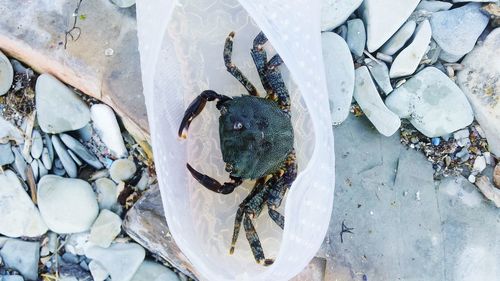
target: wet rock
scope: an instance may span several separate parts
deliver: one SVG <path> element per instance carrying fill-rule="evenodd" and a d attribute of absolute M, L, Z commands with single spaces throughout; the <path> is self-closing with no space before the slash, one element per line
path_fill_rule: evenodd
<path fill-rule="evenodd" d="M 413 20 L 409 20 L 404 23 L 394 35 L 381 47 L 380 51 L 385 54 L 389 55 L 393 55 L 401 49 L 405 44 L 412 36 L 415 30 L 416 26 L 416 22 Z"/>
<path fill-rule="evenodd" d="M 339 26 L 346 21 L 349 16 L 360 6 L 362 0 L 322 0 L 321 19 L 321 27 L 322 31 L 331 30 Z"/>
<path fill-rule="evenodd" d="M 131 281 L 180 281 L 179 277 L 173 271 L 166 267 L 157 263 L 151 261 L 145 260 L 141 265 L 133 277 Z"/>
<path fill-rule="evenodd" d="M 41 74 L 37 79 L 35 88 L 36 94 L 36 106 L 38 123 L 44 132 L 53 134 L 80 129 L 86 125 L 90 120 L 90 113 L 87 105 L 83 102 L 79 96 L 58 80 L 49 74 Z"/>
<path fill-rule="evenodd" d="M 366 42 L 366 33 L 363 21 L 360 19 L 355 19 L 347 21 L 348 30 L 347 35 L 347 43 L 352 54 L 359 58 L 361 55 L 362 57 Z"/>
<path fill-rule="evenodd" d="M 13 82 L 13 76 L 14 74 L 12 66 L 10 62 L 6 56 L 0 51 L 0 96 L 5 95 L 11 87 L 11 86 Z"/>
<path fill-rule="evenodd" d="M 115 157 L 120 158 L 126 157 L 128 153 L 127 152 L 116 117 L 112 109 L 108 106 L 104 104 L 96 104 L 91 107 L 91 118 L 93 122 L 93 126 L 103 142 Z"/>
<path fill-rule="evenodd" d="M 441 1 L 431 1 L 425 0 L 420 2 L 416 9 L 417 10 L 424 10 L 429 12 L 433 12 L 444 11 L 451 9 L 452 3 Z"/>
<path fill-rule="evenodd" d="M 365 24 L 367 32 L 367 47 L 369 52 L 373 52 L 380 48 L 403 24 L 405 22 L 416 7 L 420 0 L 404 0 L 400 1 L 384 0 L 365 0 L 360 8 L 361 16 Z"/>
<path fill-rule="evenodd" d="M 428 137 L 433 137 L 442 136 L 462 128 L 470 124 L 473 120 L 473 113 L 470 105 L 462 91 L 443 73 L 436 68 L 432 67 L 427 67 L 414 76 L 404 84 L 393 91 L 385 101 L 387 107 L 401 118 L 408 118 L 415 128 Z"/>
<path fill-rule="evenodd" d="M 28 280 L 38 280 L 38 270 L 39 254 L 40 242 L 28 242 L 20 240 L 14 239 L 8 239 L 5 244 L 0 251 L 0 255 L 5 263 L 5 267 L 17 270 Z"/>
<path fill-rule="evenodd" d="M 457 73 L 457 83 L 469 100 L 474 110 L 475 117 L 481 126 L 488 141 L 490 151 L 498 156 L 500 153 L 500 56 L 497 55 L 500 48 L 500 28 L 495 28 L 488 36 L 482 45 L 479 45 L 461 61 L 465 68 Z"/>
<path fill-rule="evenodd" d="M 103 209 L 95 221 L 91 228 L 90 233 L 89 241 L 98 246 L 105 248 L 110 247 L 111 243 L 121 231 L 121 227 L 122 221 L 119 216 L 112 212 L 106 209 Z"/>
<path fill-rule="evenodd" d="M 31 199 L 22 186 L 21 183 L 15 174 L 10 170 L 5 170 L 0 176 L 0 234 L 1 234 L 11 237 L 19 237 L 23 236 L 30 237 L 37 237 L 42 235 L 47 232 L 47 227 L 42 219 L 38 210 L 33 203 Z"/>
<path fill-rule="evenodd" d="M 98 158 L 86 149 L 86 147 L 77 140 L 69 135 L 65 134 L 60 134 L 60 138 L 66 146 L 70 149 L 79 157 L 84 161 L 96 169 L 100 169 L 104 167 L 103 166 L 102 164 L 98 159 Z"/>
<path fill-rule="evenodd" d="M 395 78 L 412 74 L 414 73 L 426 51 L 431 39 L 431 27 L 428 20 L 424 20 L 416 29 L 413 41 L 405 49 L 401 51 L 395 59 L 390 69 L 390 77 Z"/>
<path fill-rule="evenodd" d="M 4 144 L 12 140 L 16 142 L 16 144 L 20 144 L 24 143 L 23 133 L 16 127 L 11 123 L 3 118 L 1 114 L 0 117 L 0 144 Z"/>
<path fill-rule="evenodd" d="M 85 254 L 87 257 L 100 263 L 104 269 L 108 272 L 112 280 L 130 281 L 145 258 L 145 250 L 140 245 L 133 243 L 116 243 L 105 249 L 97 246 L 93 246 L 86 249 Z"/>
<path fill-rule="evenodd" d="M 476 3 L 469 3 L 467 5 L 447 11 L 438 12 L 433 14 L 430 20 L 432 28 L 433 38 L 441 48 L 440 58 L 448 62 L 456 62 L 463 56 L 472 50 L 478 38 L 488 24 L 488 16 L 484 15 L 480 10 L 480 4 Z"/>
<path fill-rule="evenodd" d="M 28 180 L 27 179 L 26 168 L 27 170 L 27 164 L 20 151 L 19 152 L 19 148 L 13 147 L 12 146 L 12 151 L 14 155 L 15 158 L 14 163 L 14 168 L 24 181 Z"/>
<path fill-rule="evenodd" d="M 339 124 L 347 118 L 352 98 L 354 86 L 354 66 L 350 52 L 346 43 L 341 37 L 334 33 L 330 32 L 325 32 L 321 34 L 322 40 L 323 55 L 325 68 L 325 72 L 331 112 L 332 122 L 334 124 Z"/>
<path fill-rule="evenodd" d="M 15 159 L 11 148 L 11 144 L 9 143 L 5 143 L 7 144 L 0 144 L 0 166 L 7 165 L 13 163 Z"/>
<path fill-rule="evenodd" d="M 386 64 L 382 61 L 376 61 L 369 59 L 365 59 L 365 63 L 369 70 L 373 78 L 377 84 L 380 88 L 386 95 L 393 91 L 393 88 L 390 81 L 389 74 L 389 70 Z"/>
<path fill-rule="evenodd" d="M 76 178 L 77 176 L 77 168 L 76 164 L 68 153 L 66 148 L 57 135 L 53 135 L 51 139 L 53 144 L 54 149 L 62 164 L 69 177 Z"/>
<path fill-rule="evenodd" d="M 363 66 L 355 70 L 355 80 L 354 97 L 365 114 L 379 132 L 386 136 L 390 136 L 394 134 L 401 125 L 399 117 L 390 111 L 384 104 L 368 71 L 367 66 Z"/>
<path fill-rule="evenodd" d="M 98 206 L 96 197 L 90 185 L 85 181 L 78 179 L 70 179 L 52 175 L 48 175 L 39 180 L 37 196 L 40 212 L 49 229 L 57 233 L 75 233 L 89 230 L 91 226 L 98 214 Z"/>
<path fill-rule="evenodd" d="M 126 181 L 132 177 L 136 171 L 136 166 L 132 160 L 126 159 L 119 159 L 115 161 L 111 164 L 110 171 L 110 177 L 117 183 L 121 182 L 122 181 Z"/>
<path fill-rule="evenodd" d="M 42 137 L 39 131 L 35 129 L 32 133 L 31 155 L 31 156 L 36 159 L 40 158 L 41 155 L 43 150 L 43 142 Z"/>

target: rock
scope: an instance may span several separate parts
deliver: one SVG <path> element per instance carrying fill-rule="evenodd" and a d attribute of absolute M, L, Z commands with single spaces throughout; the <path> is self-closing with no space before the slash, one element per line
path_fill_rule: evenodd
<path fill-rule="evenodd" d="M 97 199 L 100 210 L 105 209 L 112 210 L 115 204 L 116 206 L 118 193 L 117 186 L 113 181 L 107 178 L 100 178 L 95 181 L 95 188 L 97 195 Z"/>
<path fill-rule="evenodd" d="M 70 136 L 71 135 L 64 134 L 60 134 L 60 138 L 66 146 L 70 149 L 78 156 L 84 161 L 96 169 L 102 169 L 103 167 L 102 163 L 99 161 L 97 157 L 87 150 L 87 148 L 77 140 Z"/>
<path fill-rule="evenodd" d="M 379 132 L 386 136 L 391 136 L 397 131 L 401 124 L 399 117 L 390 111 L 384 104 L 373 82 L 366 66 L 363 66 L 355 70 L 355 80 L 354 97 L 365 114 Z"/>
<path fill-rule="evenodd" d="M 13 163 L 15 159 L 11 148 L 11 144 L 9 143 L 5 143 L 7 144 L 0 144 L 0 166 L 7 165 Z"/>
<path fill-rule="evenodd" d="M 43 142 L 42 137 L 39 131 L 35 129 L 32 133 L 31 155 L 31 156 L 36 159 L 40 158 L 41 155 L 43 150 Z"/>
<path fill-rule="evenodd" d="M 365 63 L 368 68 L 370 72 L 372 77 L 383 92 L 387 95 L 394 90 L 393 89 L 393 88 L 390 81 L 389 74 L 389 70 L 386 64 L 382 61 L 376 61 L 369 59 L 365 59 Z"/>
<path fill-rule="evenodd" d="M 11 237 L 37 237 L 42 235 L 47 232 L 47 227 L 42 219 L 38 210 L 33 203 L 31 199 L 22 186 L 21 183 L 15 174 L 10 170 L 6 170 L 2 173 L 0 173 L 0 211 L 0 234 L 1 234 Z"/>
<path fill-rule="evenodd" d="M 100 263 L 104 269 L 108 272 L 112 280 L 129 281 L 132 279 L 145 257 L 145 250 L 139 245 L 135 243 L 116 243 L 105 249 L 97 246 L 93 246 L 86 249 L 85 254 L 87 257 Z"/>
<path fill-rule="evenodd" d="M 33 177 L 35 181 L 36 182 L 38 178 L 39 174 L 39 168 L 37 159 L 34 159 L 30 164 L 31 169 L 33 173 Z"/>
<path fill-rule="evenodd" d="M 42 153 L 41 160 L 45 168 L 49 170 L 52 168 L 52 161 L 49 155 L 49 152 L 47 148 L 45 146 L 42 151 Z"/>
<path fill-rule="evenodd" d="M 112 2 L 116 5 L 121 8 L 128 8 L 134 5 L 136 1 L 134 0 L 112 0 Z"/>
<path fill-rule="evenodd" d="M 108 106 L 104 104 L 96 104 L 91 107 L 91 118 L 93 122 L 93 126 L 103 142 L 115 157 L 120 158 L 126 157 L 128 153 L 127 152 L 119 126 L 114 113 L 112 109 Z"/>
<path fill-rule="evenodd" d="M 54 149 L 62 164 L 69 177 L 76 178 L 77 176 L 77 167 L 75 163 L 71 157 L 68 153 L 66 148 L 57 135 L 52 135 L 52 141 L 54 148 Z"/>
<path fill-rule="evenodd" d="M 68 252 L 65 252 L 62 256 L 62 258 L 65 262 L 75 264 L 79 263 L 79 258 L 75 255 Z"/>
<path fill-rule="evenodd" d="M 93 132 L 92 126 L 90 123 L 88 124 L 82 128 L 78 130 L 78 135 L 81 140 L 85 142 L 87 142 L 91 140 Z"/>
<path fill-rule="evenodd" d="M 12 86 L 14 74 L 12 66 L 8 58 L 0 51 L 0 96 L 5 95 L 11 87 Z"/>
<path fill-rule="evenodd" d="M 145 260 L 141 265 L 133 277 L 131 281 L 180 281 L 178 275 L 168 268 L 155 262 Z"/>
<path fill-rule="evenodd" d="M 96 245 L 101 247 L 106 248 L 110 246 L 112 242 L 121 231 L 121 227 L 122 221 L 120 217 L 114 213 L 106 209 L 103 209 L 95 221 L 91 228 L 89 241 Z"/>
<path fill-rule="evenodd" d="M 61 162 L 59 158 L 56 158 L 54 162 L 54 167 L 52 171 L 55 175 L 57 175 L 62 176 L 66 174 L 66 171 L 65 171 Z"/>
<path fill-rule="evenodd" d="M 14 140 L 17 145 L 24 143 L 24 141 L 23 132 L 19 129 L 6 120 L 0 114 L 0 144 L 4 144 L 12 140 L 13 142 Z"/>
<path fill-rule="evenodd" d="M 39 258 L 40 242 L 28 242 L 16 239 L 9 239 L 5 244 L 0 251 L 0 254 L 4 262 L 6 267 L 14 269 L 18 271 L 23 275 L 25 279 L 30 280 L 38 280 L 38 266 Z"/>
<path fill-rule="evenodd" d="M 78 255 L 80 256 L 85 254 L 85 250 L 89 247 L 92 246 L 90 242 L 89 241 L 90 234 L 89 230 L 84 232 L 76 233 L 69 235 L 69 237 L 66 242 L 64 246 L 66 252 L 68 252 L 74 255 Z"/>
<path fill-rule="evenodd" d="M 48 239 L 48 243 L 47 245 L 50 253 L 54 253 L 57 250 L 58 246 L 58 237 L 56 233 L 49 231 L 47 235 Z"/>
<path fill-rule="evenodd" d="M 480 4 L 476 3 L 470 3 L 464 6 L 447 11 L 443 11 L 434 13 L 430 20 L 432 28 L 433 38 L 441 48 L 440 58 L 448 62 L 456 62 L 463 56 L 472 50 L 478 38 L 488 24 L 488 16 L 484 15 L 480 10 Z"/>
<path fill-rule="evenodd" d="M 69 149 L 67 149 L 67 153 L 69 154 L 71 158 L 75 163 L 78 166 L 84 165 L 83 164 L 75 153 Z"/>
<path fill-rule="evenodd" d="M 403 0 L 399 1 L 385 0 L 365 0 L 360 8 L 360 14 L 365 24 L 367 32 L 367 47 L 369 52 L 373 52 L 380 48 L 403 24 L 408 18 L 419 3 L 419 0 Z"/>
<path fill-rule="evenodd" d="M 121 182 L 122 181 L 126 181 L 132 177 L 135 174 L 136 170 L 136 166 L 132 160 L 126 159 L 118 159 L 113 162 L 110 168 L 110 177 L 117 183 Z"/>
<path fill-rule="evenodd" d="M 500 189 L 500 163 L 496 165 L 494 169 L 493 177 L 493 181 L 496 186 Z"/>
<path fill-rule="evenodd" d="M 482 45 L 479 45 L 461 61 L 465 68 L 457 73 L 457 83 L 469 100 L 474 110 L 475 117 L 481 126 L 488 141 L 490 151 L 497 156 L 500 155 L 500 101 L 500 62 L 500 56 L 497 55 L 500 48 L 500 28 L 495 28 L 488 36 Z"/>
<path fill-rule="evenodd" d="M 417 27 L 413 41 L 403 50 L 402 50 L 394 60 L 392 65 L 390 69 L 390 77 L 395 78 L 408 75 L 413 74 L 417 68 L 429 45 L 431 38 L 432 33 L 430 24 L 428 20 L 425 20 Z"/>
<path fill-rule="evenodd" d="M 419 3 L 416 9 L 417 10 L 426 10 L 424 11 L 432 12 L 445 11 L 450 9 L 452 5 L 452 3 L 441 1 L 432 1 L 424 0 Z"/>
<path fill-rule="evenodd" d="M 106 270 L 100 263 L 95 260 L 92 260 L 89 264 L 89 269 L 92 275 L 94 281 L 104 281 L 109 275 L 109 274 Z"/>
<path fill-rule="evenodd" d="M 496 0 L 452 0 L 452 2 L 456 3 L 469 2 L 496 2 Z"/>
<path fill-rule="evenodd" d="M 478 177 L 475 183 L 476 185 L 485 197 L 493 202 L 497 208 L 500 208 L 500 189 L 495 188 L 490 181 L 488 177 L 484 176 Z"/>
<path fill-rule="evenodd" d="M 461 130 L 460 130 L 453 133 L 453 138 L 456 140 L 464 139 L 469 138 L 470 133 L 468 129 L 466 128 Z"/>
<path fill-rule="evenodd" d="M 380 52 L 392 56 L 401 49 L 412 36 L 415 30 L 416 26 L 416 22 L 413 20 L 407 20 L 400 29 L 381 47 Z"/>
<path fill-rule="evenodd" d="M 340 25 L 347 20 L 347 19 L 361 4 L 363 0 L 322 0 L 321 17 L 321 31 L 327 31 L 332 30 Z"/>
<path fill-rule="evenodd" d="M 91 226 L 98 214 L 98 206 L 96 197 L 90 185 L 85 181 L 78 179 L 70 179 L 52 175 L 48 175 L 39 180 L 37 196 L 40 212 L 49 229 L 57 233 L 65 234 L 66 233 L 75 233 L 89 230 Z"/>
<path fill-rule="evenodd" d="M 433 67 L 427 67 L 418 73 L 401 86 L 393 91 L 385 101 L 387 107 L 401 118 L 408 118 L 415 128 L 428 137 L 433 137 L 442 136 L 467 126 L 473 121 L 473 113 L 470 105 L 465 96 L 455 83 L 447 77 L 444 73 Z"/>
<path fill-rule="evenodd" d="M 18 148 L 14 147 L 12 147 L 12 151 L 14 155 L 15 158 L 14 163 L 14 168 L 24 181 L 28 180 L 27 179 L 26 168 L 27 170 L 27 164 L 21 153 Z"/>
<path fill-rule="evenodd" d="M 0 279 L 2 281 L 24 281 L 24 278 L 22 276 L 18 275 L 5 275 L 4 277 L 0 276 L 1 277 L 4 279 Z"/>
<path fill-rule="evenodd" d="M 330 32 L 325 32 L 321 34 L 322 42 L 323 56 L 325 68 L 325 73 L 330 105 L 331 115 L 333 124 L 340 124 L 346 119 L 350 109 L 354 86 L 354 64 L 348 47 L 346 43 L 341 37 L 334 33 Z"/>
<path fill-rule="evenodd" d="M 36 99 L 36 105 L 38 124 L 44 132 L 53 134 L 80 129 L 90 121 L 90 113 L 87 105 L 81 99 L 78 95 L 54 77 L 49 74 L 41 74 L 38 78 L 35 85 Z"/>
<path fill-rule="evenodd" d="M 347 43 L 352 54 L 359 58 L 361 55 L 362 57 L 366 42 L 366 33 L 363 21 L 360 19 L 355 19 L 347 21 L 348 30 L 347 35 Z"/>
<path fill-rule="evenodd" d="M 481 173 L 486 167 L 486 161 L 484 156 L 478 156 L 475 160 L 473 166 L 473 172 Z"/>

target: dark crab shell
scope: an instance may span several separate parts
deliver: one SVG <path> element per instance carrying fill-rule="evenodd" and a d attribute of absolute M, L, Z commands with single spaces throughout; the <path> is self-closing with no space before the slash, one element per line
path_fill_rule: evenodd
<path fill-rule="evenodd" d="M 294 136 L 290 116 L 281 109 L 275 101 L 253 96 L 240 96 L 224 102 L 220 107 L 221 113 L 219 120 L 220 143 L 223 159 L 226 164 L 226 168 L 232 176 L 247 179 L 257 179 L 275 172 L 281 167 L 286 158 L 293 149 Z"/>

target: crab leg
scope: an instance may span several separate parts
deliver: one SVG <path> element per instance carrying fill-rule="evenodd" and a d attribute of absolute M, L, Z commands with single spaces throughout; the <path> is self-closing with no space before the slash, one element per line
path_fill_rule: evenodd
<path fill-rule="evenodd" d="M 255 38 L 253 42 L 253 47 L 251 50 L 251 54 L 253 59 L 260 78 L 262 84 L 268 95 L 272 93 L 272 89 L 267 82 L 265 75 L 267 60 L 267 54 L 263 47 L 263 46 L 267 41 L 267 39 L 262 31 Z"/>
<path fill-rule="evenodd" d="M 187 135 L 187 131 L 191 122 L 195 117 L 199 115 L 206 105 L 207 101 L 212 101 L 218 99 L 219 101 L 218 106 L 220 102 L 228 101 L 230 98 L 226 96 L 217 94 L 215 91 L 209 90 L 205 90 L 199 95 L 193 101 L 188 107 L 181 122 L 181 124 L 178 133 L 179 137 L 186 139 Z"/>
<path fill-rule="evenodd" d="M 268 67 L 265 75 L 267 82 L 273 90 L 275 96 L 270 98 L 277 98 L 276 100 L 284 112 L 290 112 L 290 107 L 291 103 L 288 91 L 282 77 L 281 73 L 278 68 L 283 62 L 279 55 L 275 55 L 270 59 L 268 63 Z"/>
<path fill-rule="evenodd" d="M 234 35 L 234 32 L 231 32 L 226 39 L 224 49 L 223 55 L 225 64 L 227 71 L 237 79 L 245 88 L 249 93 L 249 94 L 254 96 L 258 96 L 258 93 L 256 89 L 253 85 L 244 75 L 238 68 L 237 66 L 232 63 L 232 51 Z"/>
<path fill-rule="evenodd" d="M 194 178 L 201 184 L 208 189 L 215 192 L 223 194 L 228 194 L 234 191 L 234 189 L 242 184 L 242 179 L 235 177 L 231 177 L 231 181 L 221 184 L 214 179 L 206 175 L 200 173 L 193 168 L 187 163 L 187 168 L 191 173 Z"/>

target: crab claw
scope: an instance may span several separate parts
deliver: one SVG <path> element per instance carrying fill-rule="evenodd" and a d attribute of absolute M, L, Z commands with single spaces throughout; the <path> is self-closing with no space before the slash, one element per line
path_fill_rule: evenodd
<path fill-rule="evenodd" d="M 195 170 L 191 165 L 187 164 L 186 166 L 194 178 L 201 184 L 208 189 L 215 192 L 223 194 L 228 194 L 232 192 L 238 186 L 242 184 L 242 178 L 231 177 L 231 181 L 223 184 L 220 183 L 214 179 Z"/>

